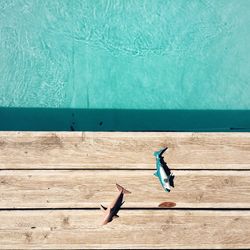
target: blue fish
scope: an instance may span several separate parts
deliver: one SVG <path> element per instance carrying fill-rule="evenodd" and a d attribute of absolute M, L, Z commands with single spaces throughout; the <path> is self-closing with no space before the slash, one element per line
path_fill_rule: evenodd
<path fill-rule="evenodd" d="M 158 177 L 160 182 L 162 186 L 166 192 L 170 192 L 170 188 L 173 187 L 174 187 L 174 176 L 164 160 L 163 153 L 169 148 L 165 147 L 167 148 L 162 149 L 159 151 L 154 152 L 154 156 L 156 157 L 156 172 L 153 174 L 157 177 Z"/>

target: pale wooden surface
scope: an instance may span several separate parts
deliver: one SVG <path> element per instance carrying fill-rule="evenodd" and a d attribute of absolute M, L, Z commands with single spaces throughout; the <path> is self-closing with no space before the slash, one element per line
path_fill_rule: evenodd
<path fill-rule="evenodd" d="M 31 170 L 15 171 L 0 171 L 0 208 L 99 208 L 100 204 L 108 205 L 118 193 L 115 183 L 119 183 L 132 192 L 132 195 L 126 195 L 126 200 L 124 207 L 150 208 L 155 208 L 162 202 L 171 201 L 176 203 L 176 207 L 184 208 L 250 208 L 250 171 L 185 171 L 175 170 L 175 187 L 170 193 L 166 193 L 162 188 L 158 179 L 153 174 L 154 170 L 140 170 L 136 171 L 132 170 L 105 170 L 79 170 L 75 171 L 61 170 Z"/>
<path fill-rule="evenodd" d="M 1 248 L 8 249 L 18 249 L 22 248 L 29 249 L 67 249 L 112 248 L 116 249 L 121 248 L 172 248 L 207 248 L 249 248 L 250 244 L 250 211 L 241 212 L 237 211 L 178 211 L 164 210 L 156 211 L 138 210 L 132 211 L 120 210 L 120 218 L 105 226 L 100 226 L 101 211 L 70 211 L 66 210 L 64 211 L 1 211 L 0 216 L 2 219 L 0 225 L 0 234 Z"/>
<path fill-rule="evenodd" d="M 165 154 L 166 160 L 171 167 L 178 169 L 250 169 L 250 133 L 192 133 L 132 132 L 62 132 L 56 133 L 38 132 L 0 132 L 0 169 L 21 168 L 97 168 L 120 168 L 127 169 L 132 168 L 137 169 L 142 168 L 155 169 L 155 160 L 152 152 L 168 145 L 169 149 Z"/>
<path fill-rule="evenodd" d="M 191 248 L 235 248 L 250 249 L 250 133 L 131 133 L 107 132 L 103 133 L 91 132 L 62 132 L 58 133 L 36 132 L 0 132 L 0 249 L 83 249 L 96 248 L 125 249 L 141 248 L 145 249 L 160 248 L 182 249 Z M 170 147 L 164 156 L 175 176 L 175 188 L 167 194 L 161 187 L 158 179 L 154 176 L 155 162 L 153 152 L 166 146 Z M 119 213 L 120 217 L 105 226 L 100 226 L 103 214 L 98 208 L 99 204 L 108 205 L 117 194 L 116 181 L 133 193 L 126 196 L 124 207 Z M 158 205 L 163 202 L 175 202 L 177 207 L 170 209 L 158 209 Z"/>

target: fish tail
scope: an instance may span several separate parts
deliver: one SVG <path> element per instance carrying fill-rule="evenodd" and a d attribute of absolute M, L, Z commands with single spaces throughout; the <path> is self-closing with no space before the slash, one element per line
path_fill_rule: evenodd
<path fill-rule="evenodd" d="M 168 148 L 168 147 L 164 147 L 166 148 L 163 148 L 158 151 L 154 152 L 154 154 L 152 154 L 156 157 L 158 157 L 162 156 L 162 155 Z"/>
<path fill-rule="evenodd" d="M 117 187 L 119 191 L 120 191 L 125 194 L 129 194 L 132 193 L 121 186 L 122 185 L 116 184 L 116 185 Z"/>

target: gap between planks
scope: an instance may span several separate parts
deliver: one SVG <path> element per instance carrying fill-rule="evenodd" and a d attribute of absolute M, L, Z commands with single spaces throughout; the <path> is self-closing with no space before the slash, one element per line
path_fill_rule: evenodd
<path fill-rule="evenodd" d="M 131 170 L 107 171 L 97 171 L 85 170 L 81 171 L 55 170 L 48 170 L 6 171 L 2 170 L 0 173 L 0 191 L 1 195 L 0 204 L 0 208 L 4 209 L 19 208 L 99 208 L 100 204 L 107 205 L 114 199 L 118 192 L 115 185 L 117 182 L 132 192 L 131 196 L 126 194 L 124 208 L 156 208 L 162 202 L 170 201 L 176 203 L 176 208 L 250 208 L 250 172 L 232 171 L 175 171 L 175 186 L 170 193 L 166 193 L 162 188 L 157 178 L 153 175 L 154 171 L 150 170 L 130 171 Z"/>
<path fill-rule="evenodd" d="M 87 168 L 66 168 L 68 167 L 62 168 L 57 168 L 46 167 L 42 168 L 0 168 L 0 171 L 125 171 L 123 170 L 128 171 L 155 171 L 156 167 L 154 168 Z M 206 168 L 208 169 L 202 168 L 189 168 L 185 169 L 177 168 L 171 168 L 171 171 L 203 171 L 201 172 L 210 171 L 217 171 L 221 172 L 225 171 L 244 172 L 250 171 L 250 169 L 228 168 L 230 169 L 225 168 L 221 169 L 217 168 Z"/>
<path fill-rule="evenodd" d="M 148 249 L 161 249 L 220 248 L 233 249 L 250 247 L 250 211 L 173 211 L 169 210 L 145 211 L 140 210 L 136 211 L 121 210 L 119 218 L 114 220 L 106 226 L 100 225 L 103 216 L 101 211 L 77 211 L 66 210 L 62 211 L 0 211 L 0 249 L 18 249 L 22 248 L 29 249 L 88 249 L 92 248 L 127 249 L 135 248 Z"/>

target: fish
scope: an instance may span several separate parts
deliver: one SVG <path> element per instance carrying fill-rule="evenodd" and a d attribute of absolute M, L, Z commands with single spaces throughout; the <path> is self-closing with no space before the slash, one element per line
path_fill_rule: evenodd
<path fill-rule="evenodd" d="M 119 190 L 119 194 L 118 195 L 111 204 L 107 207 L 100 205 L 101 210 L 105 211 L 104 212 L 104 218 L 102 224 L 103 225 L 104 225 L 112 221 L 114 217 L 115 218 L 119 218 L 118 213 L 121 207 L 124 203 L 125 201 L 123 200 L 124 196 L 124 194 L 130 194 L 132 193 L 121 186 L 122 185 L 116 184 L 117 189 Z"/>
<path fill-rule="evenodd" d="M 155 154 L 153 154 L 156 158 L 156 172 L 153 174 L 157 177 L 158 177 L 160 182 L 162 186 L 166 192 L 170 192 L 172 186 L 173 188 L 174 186 L 174 176 L 169 168 L 167 164 L 164 160 L 163 153 L 169 148 L 167 147 L 153 153 Z"/>

